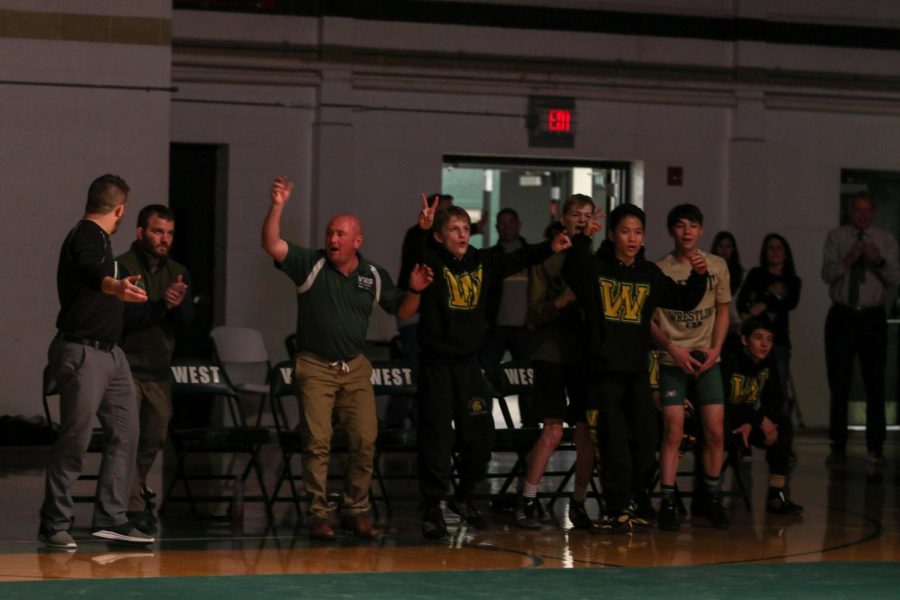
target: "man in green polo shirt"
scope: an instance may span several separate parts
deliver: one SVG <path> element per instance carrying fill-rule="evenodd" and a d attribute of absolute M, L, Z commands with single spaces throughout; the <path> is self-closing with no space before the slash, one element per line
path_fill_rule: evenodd
<path fill-rule="evenodd" d="M 327 225 L 324 249 L 303 248 L 282 239 L 280 228 L 281 214 L 293 188 L 293 182 L 280 176 L 273 183 L 270 194 L 271 205 L 262 228 L 262 246 L 276 264 L 297 286 L 297 356 L 295 366 L 295 380 L 301 408 L 301 432 L 304 442 L 302 461 L 303 479 L 310 498 L 310 537 L 330 540 L 336 537 L 330 523 L 330 508 L 326 499 L 326 483 L 332 431 L 332 413 L 336 413 L 347 434 L 350 453 L 342 505 L 341 526 L 361 537 L 374 538 L 379 535 L 368 514 L 369 504 L 368 491 L 372 473 L 377 426 L 374 395 L 370 380 L 372 366 L 363 354 L 369 317 L 376 303 L 389 313 L 406 319 L 418 310 L 420 293 L 434 280 L 429 267 L 417 264 L 410 277 L 408 292 L 398 289 L 383 268 L 363 258 L 358 251 L 363 239 L 361 224 L 355 216 L 346 214 L 333 217 Z"/>

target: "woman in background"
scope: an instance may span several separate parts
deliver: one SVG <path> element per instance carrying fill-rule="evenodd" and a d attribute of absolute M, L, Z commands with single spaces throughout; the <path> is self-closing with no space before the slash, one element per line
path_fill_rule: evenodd
<path fill-rule="evenodd" d="M 725 342 L 725 348 L 739 350 L 741 346 L 739 336 L 741 328 L 741 318 L 737 310 L 735 299 L 742 282 L 744 272 L 735 238 L 730 231 L 720 231 L 714 237 L 711 249 L 711 253 L 724 259 L 728 267 L 730 279 L 730 288 L 732 296 L 732 301 L 729 308 L 730 325 L 728 335 Z"/>
<path fill-rule="evenodd" d="M 789 385 L 791 345 L 789 331 L 789 313 L 797 307 L 800 298 L 801 281 L 797 274 L 790 245 L 784 237 L 776 233 L 771 233 L 764 238 L 760 251 L 759 266 L 750 270 L 737 298 L 737 309 L 742 319 L 759 316 L 765 314 L 773 325 L 775 340 L 771 354 L 777 368 L 786 399 L 785 408 L 788 417 L 783 422 L 791 431 L 785 433 L 792 436 L 791 418 L 794 405 L 794 397 Z"/>

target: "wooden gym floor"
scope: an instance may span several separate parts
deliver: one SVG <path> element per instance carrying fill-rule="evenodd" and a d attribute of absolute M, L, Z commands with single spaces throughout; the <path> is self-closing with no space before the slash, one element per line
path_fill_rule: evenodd
<path fill-rule="evenodd" d="M 47 447 L 0 448 L 0 582 L 55 580 L 273 574 L 419 572 L 551 568 L 658 567 L 693 565 L 732 565 L 900 560 L 900 450 L 895 432 L 886 445 L 887 465 L 878 469 L 867 465 L 861 434 L 853 434 L 847 466 L 830 470 L 824 465 L 828 447 L 822 434 L 800 433 L 796 445 L 798 461 L 792 477 L 793 498 L 807 509 L 802 519 L 768 515 L 763 508 L 768 473 L 761 451 L 742 469 L 752 488 L 753 509 L 749 512 L 738 498 L 728 500 L 731 528 L 724 532 L 687 519 L 678 534 L 653 530 L 632 535 L 600 536 L 569 528 L 565 500 L 557 502 L 540 532 L 525 531 L 510 525 L 509 516 L 494 514 L 491 528 L 485 532 L 458 529 L 451 543 L 428 542 L 420 536 L 415 482 L 392 481 L 394 504 L 390 517 L 381 508 L 382 539 L 370 543 L 341 534 L 335 543 L 310 541 L 290 502 L 276 504 L 274 520 L 268 520 L 260 505 L 247 502 L 242 521 L 189 516 L 186 505 L 172 505 L 163 517 L 157 543 L 145 548 L 118 547 L 90 539 L 90 505 L 78 505 L 74 534 L 79 544 L 77 552 L 51 551 L 35 541 Z M 277 467 L 277 452 L 265 457 L 269 469 Z M 388 468 L 403 468 L 395 459 Z M 594 513 L 597 505 L 589 499 L 589 506 Z M 224 505 L 209 508 L 224 511 Z"/>

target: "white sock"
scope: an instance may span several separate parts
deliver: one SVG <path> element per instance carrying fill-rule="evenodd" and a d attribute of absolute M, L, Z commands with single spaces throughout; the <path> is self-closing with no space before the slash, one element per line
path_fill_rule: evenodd
<path fill-rule="evenodd" d="M 524 480 L 524 485 L 522 495 L 526 498 L 536 498 L 539 486 L 540 485 L 535 484 L 531 484 Z"/>

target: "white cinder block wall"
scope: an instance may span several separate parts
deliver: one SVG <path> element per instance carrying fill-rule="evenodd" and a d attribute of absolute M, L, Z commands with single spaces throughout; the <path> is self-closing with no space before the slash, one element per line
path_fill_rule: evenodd
<path fill-rule="evenodd" d="M 131 84 L 179 88 L 175 94 L 5 85 L 0 88 L 0 165 L 5 195 L 1 210 L 13 227 L 0 245 L 4 282 L 18 281 L 3 298 L 2 329 L 12 343 L 0 349 L 5 388 L 0 394 L 0 413 L 36 413 L 40 372 L 56 309 L 54 276 L 57 247 L 67 225 L 78 218 L 86 184 L 98 169 L 117 171 L 133 184 L 135 204 L 165 197 L 168 142 L 225 143 L 229 148 L 225 323 L 262 328 L 273 358 L 283 357 L 282 339 L 293 328 L 295 309 L 292 287 L 259 249 L 259 231 L 271 178 L 282 173 L 299 183 L 284 222 L 284 234 L 302 244 L 319 244 L 329 215 L 345 211 L 358 213 L 365 225 L 364 253 L 397 274 L 400 240 L 418 210 L 418 193 L 439 189 L 444 154 L 643 161 L 644 204 L 649 216 L 647 255 L 656 258 L 671 247 L 664 225 L 666 211 L 677 202 L 696 202 L 706 211 L 706 246 L 719 228 L 735 231 L 747 267 L 754 266 L 761 236 L 777 230 L 791 241 L 804 287 L 800 306 L 793 316 L 797 383 L 807 424 L 822 426 L 828 422 L 822 331 L 829 300 L 818 275 L 823 237 L 837 222 L 841 168 L 900 171 L 900 95 L 894 87 L 876 91 L 843 84 L 823 86 L 810 79 L 782 84 L 763 78 L 730 80 L 717 74 L 753 68 L 776 74 L 803 72 L 848 81 L 847 76 L 900 77 L 900 51 L 530 30 L 307 17 L 289 17 L 169 10 L 164 2 L 66 2 L 68 11 L 172 18 L 172 48 L 0 37 L 2 78 L 55 81 L 65 77 L 94 82 L 122 78 Z M 561 8 L 628 10 L 679 15 L 747 18 L 900 29 L 900 6 L 883 2 L 760 2 L 647 0 L 624 3 L 555 1 Z M 574 150 L 528 148 L 523 117 L 530 94 L 572 96 L 577 101 L 577 140 Z M 0 1 L 0 9 L 61 11 L 61 3 Z M 684 186 L 666 184 L 666 167 L 683 167 Z M 79 58 L 85 67 L 60 73 L 51 66 Z M 378 318 L 376 335 L 390 335 L 391 319 Z M 122 249 L 132 237 L 130 230 L 117 237 Z M 553 66 L 584 65 L 579 73 Z"/>
<path fill-rule="evenodd" d="M 88 186 L 95 177 L 108 172 L 122 176 L 132 188 L 131 207 L 119 233 L 113 238 L 115 252 L 124 251 L 134 237 L 135 208 L 167 197 L 171 70 L 171 48 L 168 37 L 172 3 L 164 0 L 63 2 L 47 0 L 5 1 L 0 2 L 0 181 L 3 187 L 0 214 L 6 229 L 0 241 L 0 277 L 5 292 L 0 296 L 0 377 L 5 382 L 0 395 L 0 414 L 40 414 L 41 375 L 58 310 L 55 282 L 58 252 L 65 233 L 82 217 Z M 112 41 L 131 24 L 137 24 L 145 42 L 117 43 Z"/>

